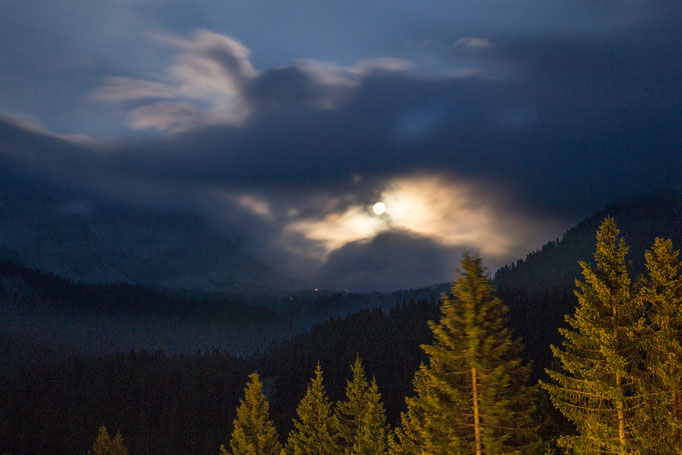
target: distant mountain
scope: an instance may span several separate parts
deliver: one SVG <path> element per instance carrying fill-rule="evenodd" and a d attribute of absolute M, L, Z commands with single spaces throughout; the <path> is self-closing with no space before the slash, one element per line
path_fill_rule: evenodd
<path fill-rule="evenodd" d="M 544 290 L 570 290 L 574 288 L 574 280 L 581 277 L 579 261 L 592 262 L 596 241 L 596 231 L 606 216 L 613 216 L 629 248 L 628 259 L 632 261 L 631 271 L 633 278 L 645 272 L 643 253 L 651 247 L 656 237 L 670 238 L 677 249 L 682 249 L 682 196 L 671 194 L 644 197 L 622 202 L 608 207 L 594 214 L 567 231 L 560 240 L 552 241 L 544 245 L 540 250 L 529 253 L 526 258 L 501 268 L 494 274 L 494 281 L 497 289 L 524 289 L 529 292 Z"/>
<path fill-rule="evenodd" d="M 161 292 L 137 285 L 122 283 L 89 284 L 76 282 L 13 263 L 0 261 L 0 372 L 20 369 L 70 355 L 81 357 L 143 349 L 149 352 L 160 350 L 172 354 L 217 349 L 237 356 L 267 350 L 271 343 L 288 339 L 310 328 L 314 324 L 345 317 L 349 313 L 367 308 L 392 309 L 397 304 L 420 299 L 438 298 L 440 289 L 436 287 L 390 293 L 335 293 L 328 291 L 299 291 L 273 296 L 238 296 L 219 293 L 165 289 Z"/>
<path fill-rule="evenodd" d="M 82 284 L 7 262 L 0 262 L 0 370 L 39 362 L 68 354 L 80 356 L 97 355 L 141 349 L 149 351 L 162 350 L 168 353 L 189 353 L 199 350 L 217 349 L 239 355 L 266 349 L 274 341 L 286 339 L 299 332 L 300 328 L 287 319 L 264 307 L 246 304 L 237 300 L 190 299 L 170 296 L 140 286 L 127 284 Z"/>
<path fill-rule="evenodd" d="M 248 254 L 236 238 L 211 228 L 199 217 L 124 204 L 82 194 L 78 194 L 46 184 L 38 185 L 0 171 L 0 259 L 16 262 L 64 277 L 87 283 L 121 282 L 156 287 L 180 288 L 243 294 L 266 293 L 271 289 L 292 287 L 293 282 Z"/>

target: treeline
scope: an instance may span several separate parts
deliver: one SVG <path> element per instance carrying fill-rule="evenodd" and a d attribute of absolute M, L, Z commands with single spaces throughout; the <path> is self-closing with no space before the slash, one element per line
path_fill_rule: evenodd
<path fill-rule="evenodd" d="M 213 453 L 227 438 L 242 387 L 250 372 L 259 371 L 272 405 L 270 410 L 280 432 L 289 432 L 299 399 L 305 394 L 308 378 L 319 360 L 325 367 L 325 381 L 330 397 L 338 401 L 344 394 L 346 369 L 357 353 L 361 354 L 368 372 L 380 382 L 390 423 L 396 423 L 406 395 L 410 392 L 413 373 L 426 358 L 419 346 L 432 340 L 427 321 L 438 318 L 438 302 L 423 300 L 403 303 L 386 312 L 377 309 L 366 310 L 315 326 L 308 332 L 283 343 L 273 345 L 267 353 L 238 358 L 224 352 L 199 352 L 189 355 L 171 355 L 141 351 L 109 355 L 91 359 L 79 357 L 11 372 L 0 377 L 0 454 L 5 449 L 15 455 L 35 453 L 65 454 L 85 453 L 102 423 L 121 431 L 131 454 L 173 453 L 178 454 Z"/>
<path fill-rule="evenodd" d="M 408 390 L 399 417 L 392 422 L 387 413 L 388 400 L 379 393 L 402 379 L 380 379 L 377 371 L 370 381 L 359 358 L 352 362 L 350 377 L 339 394 L 336 373 L 328 383 L 323 377 L 322 367 L 333 372 L 324 359 L 313 370 L 309 365 L 314 349 L 297 354 L 302 338 L 281 346 L 279 356 L 275 347 L 268 356 L 249 364 L 236 362 L 232 382 L 245 383 L 247 371 L 260 370 L 265 380 L 252 373 L 237 407 L 234 393 L 240 386 L 231 387 L 236 419 L 222 425 L 222 437 L 211 439 L 201 432 L 186 437 L 210 442 L 201 450 L 174 447 L 163 451 L 175 453 L 268 454 L 449 454 L 556 453 L 679 454 L 682 438 L 682 263 L 670 240 L 657 239 L 645 255 L 646 274 L 633 279 L 628 271 L 627 248 L 612 218 L 606 218 L 598 230 L 594 264 L 582 263 L 583 280 L 576 283 L 577 307 L 567 319 L 568 326 L 561 329 L 562 345 L 551 349 L 556 360 L 538 388 L 533 383 L 529 366 L 522 359 L 522 345 L 509 329 L 507 308 L 495 293 L 478 257 L 465 256 L 450 295 L 445 297 L 428 326 L 429 339 L 422 342 L 420 355 L 415 342 L 405 351 L 387 321 L 436 306 L 425 302 L 396 309 L 392 319 L 379 312 L 364 312 L 364 328 L 332 321 L 328 335 L 339 343 L 328 342 L 322 329 L 316 339 L 313 328 L 309 347 L 318 342 L 327 346 L 316 352 L 338 358 L 368 354 L 369 359 L 394 356 L 406 363 L 423 362 L 410 368 L 412 387 Z M 287 393 L 299 400 L 295 413 L 279 408 L 278 400 Z M 206 416 L 189 415 L 187 425 L 205 424 L 210 415 L 220 411 L 207 403 Z M 116 419 L 110 424 L 128 438 L 122 424 L 131 430 L 136 424 Z M 547 398 L 570 425 L 554 419 Z M 154 449 L 131 446 L 131 453 L 161 453 Z M 393 352 L 385 352 L 384 336 L 395 342 Z M 117 451 L 94 452 L 98 455 L 121 453 L 121 439 Z M 282 380 L 311 374 L 312 380 Z M 222 412 L 231 399 L 222 396 Z M 274 421 L 266 397 L 272 397 Z M 291 412 L 289 425 L 280 421 Z M 89 422 L 91 439 L 96 426 Z M 47 449 L 44 453 L 71 453 Z M 122 381 L 123 390 L 133 377 Z M 268 365 L 263 359 L 280 359 Z M 134 398 L 123 403 L 134 407 Z M 275 370 L 288 373 L 270 376 Z M 91 390 L 100 395 L 108 390 Z M 171 440 L 174 428 L 166 434 Z M 188 391 L 173 390 L 171 395 Z M 70 421 L 77 428 L 82 422 Z"/>

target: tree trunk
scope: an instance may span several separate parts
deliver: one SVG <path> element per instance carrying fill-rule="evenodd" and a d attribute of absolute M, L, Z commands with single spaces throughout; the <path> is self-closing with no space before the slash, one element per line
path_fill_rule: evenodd
<path fill-rule="evenodd" d="M 626 455 L 626 444 L 625 427 L 624 408 L 622 400 L 618 400 L 616 404 L 618 419 L 619 439 L 620 455 Z M 620 389 L 621 382 L 620 375 L 616 373 L 616 383 L 618 388 Z"/>
<path fill-rule="evenodd" d="M 673 392 L 672 399 L 672 413 L 674 421 L 676 424 L 682 421 L 682 397 L 679 392 Z M 682 442 L 682 433 L 678 428 L 675 432 L 675 442 Z M 678 449 L 678 454 L 682 455 L 682 445 L 681 443 Z"/>
<path fill-rule="evenodd" d="M 619 445 L 619 455 L 626 455 L 625 417 L 624 416 L 624 406 L 622 397 L 616 402 L 617 415 L 618 417 Z M 612 310 L 614 326 L 613 330 L 614 340 L 618 342 L 618 334 L 617 329 L 618 325 L 618 316 L 616 304 L 612 304 Z M 621 378 L 619 373 L 615 374 L 616 387 L 621 394 L 622 395 Z"/>
<path fill-rule="evenodd" d="M 472 367 L 471 372 L 472 380 L 473 402 L 474 423 L 475 445 L 475 455 L 482 455 L 481 442 L 481 433 L 479 412 L 479 408 L 477 376 L 477 372 L 475 367 Z"/>

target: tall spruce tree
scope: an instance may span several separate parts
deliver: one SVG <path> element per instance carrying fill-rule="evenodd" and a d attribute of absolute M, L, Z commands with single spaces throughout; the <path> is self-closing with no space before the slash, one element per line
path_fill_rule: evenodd
<path fill-rule="evenodd" d="M 231 453 L 223 446 L 219 447 L 221 455 L 280 455 L 282 449 L 276 429 L 269 415 L 269 405 L 265 398 L 262 385 L 258 374 L 254 372 L 249 376 L 250 380 L 247 384 L 244 391 L 244 398 L 240 401 L 230 441 Z"/>
<path fill-rule="evenodd" d="M 385 409 L 381 401 L 381 397 L 376 380 L 373 378 L 367 391 L 366 396 L 366 408 L 365 413 L 358 430 L 358 435 L 351 451 L 352 455 L 383 455 L 388 452 L 387 437 L 389 428 L 386 423 Z"/>
<path fill-rule="evenodd" d="M 643 281 L 639 293 L 639 300 L 647 315 L 646 334 L 642 342 L 645 352 L 645 376 L 640 382 L 639 394 L 646 397 L 646 405 L 638 412 L 637 429 L 643 452 L 649 454 L 682 454 L 682 263 L 679 258 L 679 251 L 675 251 L 671 240 L 657 238 L 652 248 L 645 253 L 648 276 Z"/>
<path fill-rule="evenodd" d="M 376 382 L 373 378 L 371 385 L 367 381 L 359 354 L 351 365 L 352 379 L 347 381 L 346 390 L 346 400 L 337 403 L 335 414 L 337 418 L 339 443 L 342 453 L 351 455 L 370 454 L 383 455 L 387 450 L 387 429 L 385 413 Z"/>
<path fill-rule="evenodd" d="M 98 435 L 92 446 L 92 451 L 88 451 L 88 455 L 127 455 L 127 449 L 124 444 L 121 434 L 117 431 L 115 436 L 112 440 L 105 426 L 101 426 L 98 431 Z"/>
<path fill-rule="evenodd" d="M 521 344 L 513 338 L 506 325 L 506 308 L 499 299 L 495 298 L 480 258 L 466 254 L 456 275 L 451 297 L 445 297 L 441 307 L 441 320 L 429 323 L 434 335 L 433 344 L 421 346 L 429 358 L 429 364 L 421 366 L 414 378 L 415 396 L 406 399 L 407 411 L 401 414 L 401 425 L 390 442 L 391 452 L 397 454 L 421 454 L 442 455 L 465 454 L 488 455 L 530 453 L 537 451 L 536 432 L 532 422 L 532 387 L 527 385 L 529 370 L 519 358 Z"/>
<path fill-rule="evenodd" d="M 289 455 L 337 455 L 342 453 L 338 442 L 339 438 L 337 433 L 338 423 L 332 411 L 332 405 L 326 394 L 323 383 L 323 372 L 319 362 L 306 392 L 297 409 L 298 418 L 294 422 L 294 428 L 289 435 L 286 450 Z"/>
<path fill-rule="evenodd" d="M 638 375 L 635 367 L 640 363 L 638 342 L 641 330 L 637 307 L 631 295 L 631 283 L 625 258 L 628 250 L 613 218 L 607 216 L 598 230 L 594 267 L 580 262 L 585 282 L 576 281 L 578 305 L 573 316 L 565 317 L 571 329 L 559 329 L 565 339 L 561 348 L 551 346 L 553 354 L 561 361 L 561 370 L 546 370 L 553 382 L 541 382 L 542 387 L 547 390 L 555 407 L 576 426 L 578 434 L 562 436 L 558 442 L 570 452 L 579 454 L 612 453 L 622 455 L 636 452 L 636 442 L 632 435 L 634 417 L 639 399 L 634 392 Z"/>

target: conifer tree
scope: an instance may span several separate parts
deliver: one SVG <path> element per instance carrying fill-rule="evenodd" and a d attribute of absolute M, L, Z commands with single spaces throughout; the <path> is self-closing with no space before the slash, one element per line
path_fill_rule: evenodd
<path fill-rule="evenodd" d="M 374 379 L 370 385 L 367 381 L 362 363 L 358 355 L 351 366 L 353 376 L 351 380 L 347 380 L 346 391 L 346 400 L 337 404 L 335 413 L 337 418 L 339 443 L 343 454 L 383 454 L 387 451 L 386 438 L 387 429 L 385 413 L 377 385 Z"/>
<path fill-rule="evenodd" d="M 388 427 L 386 423 L 385 409 L 381 401 L 381 397 L 376 380 L 373 378 L 371 383 L 365 394 L 365 398 L 366 408 L 358 430 L 357 436 L 349 454 L 356 455 L 382 455 L 386 454 L 388 449 L 387 442 L 387 437 Z"/>
<path fill-rule="evenodd" d="M 113 440 L 110 436 L 105 426 L 101 426 L 98 431 L 98 435 L 92 446 L 92 451 L 87 452 L 90 455 L 127 455 L 127 449 L 124 445 L 120 432 L 117 432 Z"/>
<path fill-rule="evenodd" d="M 337 455 L 341 453 L 336 430 L 338 423 L 336 418 L 332 412 L 332 405 L 324 390 L 323 379 L 323 373 L 319 362 L 306 392 L 297 409 L 298 418 L 294 421 L 294 428 L 289 435 L 286 450 L 289 455 Z"/>
<path fill-rule="evenodd" d="M 627 454 L 636 452 L 636 441 L 631 436 L 638 399 L 633 390 L 638 376 L 635 367 L 638 363 L 640 326 L 637 307 L 631 296 L 631 283 L 625 258 L 628 250 L 613 218 L 607 216 L 598 230 L 594 268 L 584 262 L 580 263 L 585 282 L 576 281 L 578 305 L 573 316 L 565 317 L 571 329 L 559 329 L 565 339 L 561 348 L 551 346 L 554 356 L 560 360 L 562 367 L 559 371 L 546 370 L 553 382 L 541 384 L 548 392 L 555 407 L 576 426 L 578 434 L 563 436 L 557 442 L 571 452 L 581 454 L 604 453 Z"/>
<path fill-rule="evenodd" d="M 429 358 L 429 365 L 421 365 L 414 379 L 415 396 L 406 399 L 407 411 L 401 414 L 401 425 L 390 440 L 391 452 L 397 454 L 421 454 L 442 455 L 465 454 L 487 455 L 527 453 L 537 450 L 532 419 L 532 388 L 527 385 L 529 369 L 523 365 L 519 357 L 521 346 L 506 327 L 506 307 L 494 296 L 480 258 L 465 254 L 452 287 L 452 297 L 443 297 L 440 322 L 429 322 L 434 335 L 433 344 L 421 346 Z"/>
<path fill-rule="evenodd" d="M 647 313 L 646 334 L 643 343 L 645 354 L 646 375 L 640 382 L 638 393 L 646 397 L 646 406 L 642 407 L 638 415 L 637 428 L 643 451 L 649 454 L 682 454 L 682 263 L 679 258 L 679 251 L 675 251 L 671 240 L 657 238 L 652 248 L 645 253 L 648 276 L 643 282 L 639 292 L 640 303 Z"/>
<path fill-rule="evenodd" d="M 244 391 L 244 398 L 240 401 L 230 441 L 231 453 L 223 445 L 220 449 L 221 455 L 280 455 L 282 449 L 275 426 L 269 415 L 269 405 L 265 398 L 262 385 L 258 374 L 254 372 L 249 376 L 250 380 L 247 384 Z"/>

